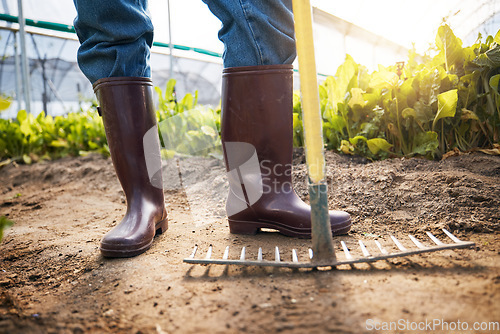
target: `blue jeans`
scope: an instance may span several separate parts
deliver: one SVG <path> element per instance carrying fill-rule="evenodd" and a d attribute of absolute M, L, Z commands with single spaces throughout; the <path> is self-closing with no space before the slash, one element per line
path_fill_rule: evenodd
<path fill-rule="evenodd" d="M 149 60 L 153 37 L 153 26 L 147 12 L 147 0 L 74 0 L 78 15 L 75 19 L 74 24 L 81 45 L 78 51 L 78 63 L 82 71 L 92 83 L 101 78 L 127 76 L 150 77 L 151 73 Z M 203 0 L 209 8 L 222 22 L 222 27 L 219 32 L 219 38 L 224 44 L 223 62 L 225 67 L 283 64 L 291 64 L 296 56 L 292 7 L 291 0 Z"/>

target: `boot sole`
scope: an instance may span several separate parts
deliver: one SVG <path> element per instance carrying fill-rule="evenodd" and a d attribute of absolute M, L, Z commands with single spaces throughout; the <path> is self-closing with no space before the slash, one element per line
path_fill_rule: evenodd
<path fill-rule="evenodd" d="M 307 239 L 311 239 L 311 229 L 305 229 L 301 230 L 292 228 L 281 223 L 275 222 L 268 222 L 262 221 L 258 222 L 252 221 L 241 221 L 230 219 L 228 219 L 230 231 L 231 234 L 253 235 L 257 234 L 262 228 L 266 228 L 276 230 L 280 233 L 287 236 Z M 351 218 L 335 225 L 332 231 L 333 236 L 347 234 L 352 226 Z"/>
<path fill-rule="evenodd" d="M 111 249 L 103 248 L 101 244 L 100 249 L 102 256 L 110 258 L 122 258 L 133 257 L 143 253 L 149 249 L 153 242 L 153 238 L 149 243 L 136 249 L 131 246 L 127 249 L 120 250 L 116 249 Z M 167 218 L 155 224 L 155 236 L 162 234 L 168 229 L 168 220 Z"/>

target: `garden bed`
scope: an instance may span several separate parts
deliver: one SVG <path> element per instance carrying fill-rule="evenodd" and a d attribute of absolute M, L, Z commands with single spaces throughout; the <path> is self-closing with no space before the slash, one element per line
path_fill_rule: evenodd
<path fill-rule="evenodd" d="M 217 159 L 187 158 L 179 161 L 184 188 L 178 187 L 175 173 L 165 174 L 165 192 L 170 220 L 168 232 L 157 238 L 149 251 L 135 258 L 109 260 L 101 257 L 98 248 L 101 237 L 119 221 L 125 211 L 124 196 L 116 177 L 110 160 L 96 154 L 29 165 L 7 165 L 0 170 L 0 214 L 14 221 L 15 225 L 7 231 L 0 247 L 0 333 L 76 333 L 89 332 L 112 333 L 370 333 L 393 321 L 404 326 L 435 320 L 467 323 L 471 334 L 474 322 L 499 322 L 500 303 L 500 157 L 478 153 L 457 155 L 438 162 L 421 159 L 393 159 L 371 162 L 361 158 L 327 152 L 330 207 L 349 211 L 354 223 L 349 235 L 334 238 L 352 243 L 357 239 L 363 239 L 370 249 L 373 238 L 387 244 L 390 233 L 404 240 L 409 232 L 423 240 L 426 230 L 445 240 L 440 228 L 446 228 L 462 239 L 476 242 L 476 249 L 449 251 L 320 271 L 224 266 L 194 266 L 182 263 L 197 243 L 202 250 L 212 243 L 215 256 L 221 256 L 226 245 L 231 246 L 231 255 L 235 256 L 244 245 L 251 256 L 261 246 L 266 256 L 272 254 L 275 245 L 281 246 L 283 258 L 291 248 L 306 250 L 311 241 L 289 238 L 270 232 L 249 236 L 229 234 L 224 208 L 227 187 L 223 163 Z M 294 177 L 298 194 L 307 200 L 304 158 L 301 151 L 296 151 Z M 381 332 L 411 332 L 400 328 Z"/>

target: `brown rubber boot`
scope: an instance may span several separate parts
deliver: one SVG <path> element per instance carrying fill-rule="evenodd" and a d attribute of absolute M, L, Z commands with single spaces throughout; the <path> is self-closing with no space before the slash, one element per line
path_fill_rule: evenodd
<path fill-rule="evenodd" d="M 299 198 L 293 189 L 292 180 L 293 122 L 292 118 L 293 104 L 293 72 L 292 65 L 272 65 L 230 68 L 225 69 L 223 73 L 222 98 L 222 113 L 221 130 L 224 153 L 230 188 L 226 208 L 231 233 L 242 234 L 255 234 L 263 227 L 277 230 L 284 235 L 303 238 L 311 238 L 311 228 L 310 207 Z M 351 228 L 351 220 L 348 213 L 341 211 L 329 211 L 331 226 L 333 235 L 346 234 Z"/>
<path fill-rule="evenodd" d="M 156 233 L 163 233 L 168 226 L 161 179 L 161 161 L 157 127 L 156 116 L 152 100 L 152 81 L 148 78 L 120 77 L 99 79 L 93 86 L 94 91 L 98 99 L 112 161 L 117 175 L 125 194 L 127 203 L 127 210 L 126 214 L 120 223 L 105 235 L 101 242 L 100 249 L 103 256 L 108 257 L 131 257 L 142 253 L 150 247 Z M 146 141 L 145 134 L 155 132 L 152 140 Z M 156 167 L 155 174 L 150 176 L 152 166 Z"/>

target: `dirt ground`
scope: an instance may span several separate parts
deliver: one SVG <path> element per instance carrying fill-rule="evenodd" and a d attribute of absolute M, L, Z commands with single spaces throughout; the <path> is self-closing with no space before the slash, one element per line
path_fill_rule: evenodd
<path fill-rule="evenodd" d="M 357 240 L 362 239 L 374 255 L 374 238 L 391 250 L 390 233 L 400 239 L 407 247 L 411 246 L 407 234 L 413 234 L 428 245 L 426 230 L 449 243 L 441 229 L 445 227 L 461 239 L 477 243 L 474 249 L 450 250 L 366 264 L 316 270 L 277 268 L 190 265 L 182 262 L 197 244 L 202 254 L 212 243 L 215 257 L 221 257 L 226 245 L 230 245 L 230 257 L 237 257 L 243 245 L 252 257 L 261 246 L 267 259 L 273 254 L 275 245 L 280 246 L 282 259 L 289 259 L 292 247 L 297 249 L 302 260 L 311 241 L 285 237 L 269 231 L 253 236 L 230 235 L 223 205 L 227 190 L 223 163 L 215 159 L 196 158 L 182 159 L 165 168 L 165 194 L 170 219 L 167 233 L 158 237 L 148 252 L 132 259 L 105 259 L 100 256 L 98 248 L 101 237 L 120 220 L 125 211 L 125 201 L 110 160 L 96 155 L 28 165 L 8 165 L 0 170 L 0 213 L 15 222 L 0 245 L 0 333 L 384 333 L 500 333 L 500 305 L 500 158 L 479 153 L 456 156 L 437 162 L 420 159 L 396 159 L 372 163 L 358 157 L 342 156 L 328 152 L 327 157 L 330 206 L 351 213 L 354 223 L 348 236 L 335 237 L 338 258 L 343 259 L 339 241 L 344 239 L 354 253 L 358 252 Z M 295 155 L 294 177 L 298 194 L 306 200 L 304 156 L 299 150 Z"/>

